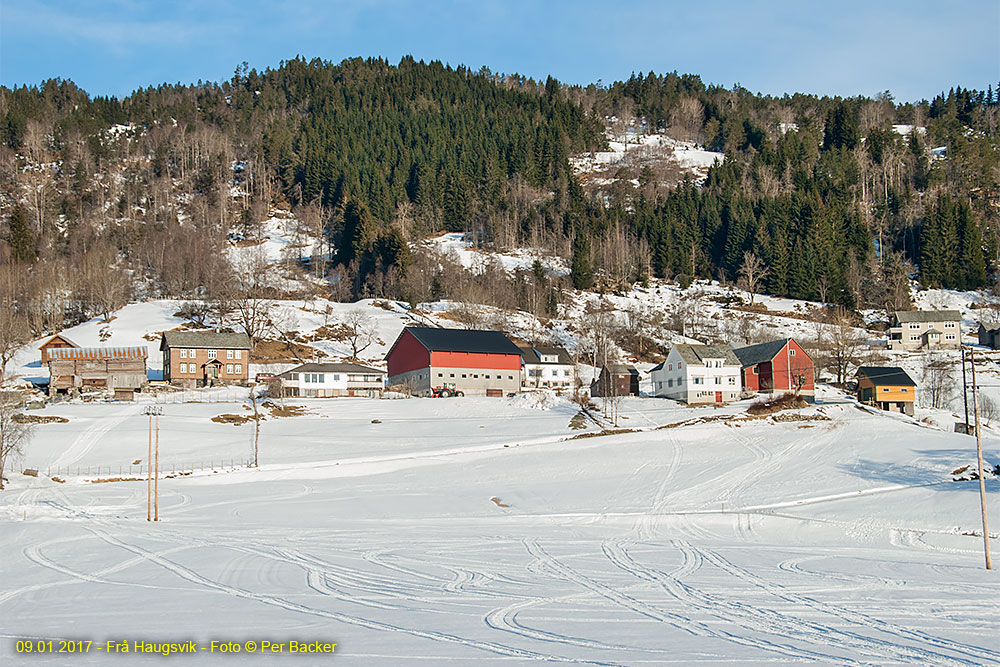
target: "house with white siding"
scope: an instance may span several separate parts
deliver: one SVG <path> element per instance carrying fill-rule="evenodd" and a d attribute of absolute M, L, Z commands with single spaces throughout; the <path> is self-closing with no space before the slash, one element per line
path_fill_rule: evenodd
<path fill-rule="evenodd" d="M 355 396 L 376 397 L 381 396 L 385 385 L 386 371 L 350 363 L 306 363 L 278 375 L 284 396 L 293 397 L 324 397 Z"/>
<path fill-rule="evenodd" d="M 568 391 L 574 387 L 576 374 L 574 364 L 569 354 L 565 349 L 558 347 L 519 346 L 521 350 L 522 362 L 522 389 L 535 389 L 544 388 L 560 391 Z"/>
<path fill-rule="evenodd" d="M 664 362 L 653 368 L 651 372 L 654 395 L 681 401 L 689 404 L 724 403 L 739 400 L 742 390 L 740 362 L 730 347 L 683 344 L 675 344 L 671 348 Z"/>

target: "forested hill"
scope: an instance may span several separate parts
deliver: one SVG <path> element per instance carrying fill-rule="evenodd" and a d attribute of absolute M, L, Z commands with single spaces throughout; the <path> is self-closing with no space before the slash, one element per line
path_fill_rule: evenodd
<path fill-rule="evenodd" d="M 777 98 L 706 85 L 693 75 L 636 75 L 607 87 L 579 87 L 403 59 L 396 67 L 378 59 L 332 62 L 296 59 L 262 73 L 239 66 L 230 82 L 149 87 L 120 100 L 88 96 L 69 81 L 50 80 L 38 87 L 0 88 L 0 257 L 2 298 L 28 317 L 35 332 L 109 308 L 131 296 L 216 297 L 233 283 L 223 248 L 235 239 L 253 239 L 272 210 L 290 208 L 306 236 L 327 245 L 302 268 L 343 296 L 450 297 L 475 279 L 443 280 L 438 265 L 423 260 L 410 242 L 442 229 L 471 232 L 477 243 L 505 248 L 528 244 L 573 258 L 573 284 L 613 288 L 654 275 L 674 279 L 747 277 L 748 261 L 761 289 L 855 307 L 904 300 L 906 280 L 918 267 L 924 284 L 969 288 L 985 285 L 998 263 L 999 152 L 997 94 L 957 88 L 923 103 L 895 104 L 890 97 L 824 98 L 799 94 Z M 703 183 L 665 179 L 656 169 L 621 167 L 612 179 L 584 189 L 570 167 L 570 156 L 604 149 L 607 130 L 636 134 L 661 132 L 726 153 Z M 558 305 L 560 279 L 537 274 L 530 278 L 549 289 L 546 308 Z"/>

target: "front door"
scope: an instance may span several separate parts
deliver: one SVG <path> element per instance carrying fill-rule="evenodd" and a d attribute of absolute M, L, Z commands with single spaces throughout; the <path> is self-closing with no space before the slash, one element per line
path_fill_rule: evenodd
<path fill-rule="evenodd" d="M 718 403 L 722 403 L 723 399 L 723 395 L 721 391 L 717 391 L 716 393 L 715 391 L 715 402 Z"/>

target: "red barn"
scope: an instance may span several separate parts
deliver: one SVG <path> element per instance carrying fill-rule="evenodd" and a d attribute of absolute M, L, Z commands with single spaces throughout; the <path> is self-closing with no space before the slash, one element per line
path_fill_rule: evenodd
<path fill-rule="evenodd" d="M 755 345 L 733 349 L 742 366 L 742 382 L 744 390 L 756 392 L 797 392 L 806 397 L 813 397 L 815 392 L 813 360 L 793 338 L 786 338 Z"/>
<path fill-rule="evenodd" d="M 404 387 L 413 393 L 427 395 L 436 387 L 449 386 L 468 395 L 502 396 L 520 390 L 521 364 L 521 350 L 500 331 L 447 329 L 423 327 L 406 327 L 401 333 L 386 356 L 389 386 Z"/>

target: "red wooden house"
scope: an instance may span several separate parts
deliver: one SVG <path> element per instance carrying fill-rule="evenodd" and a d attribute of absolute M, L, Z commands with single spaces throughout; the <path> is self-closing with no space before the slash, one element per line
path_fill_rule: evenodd
<path fill-rule="evenodd" d="M 521 350 L 500 331 L 447 329 L 423 327 L 406 327 L 401 333 L 390 349 L 386 357 L 388 369 L 388 385 L 404 388 L 412 393 L 427 395 L 436 387 L 450 387 L 469 395 L 503 396 L 508 393 L 519 391 L 521 382 Z"/>
<path fill-rule="evenodd" d="M 733 349 L 740 362 L 742 369 L 742 384 L 745 391 L 766 393 L 777 392 L 796 392 L 807 397 L 813 397 L 815 393 L 813 360 L 793 338 L 786 338 L 740 348 Z"/>

